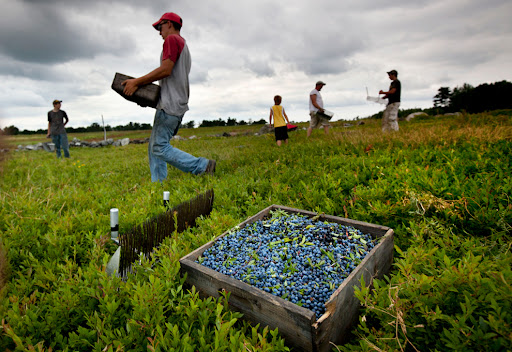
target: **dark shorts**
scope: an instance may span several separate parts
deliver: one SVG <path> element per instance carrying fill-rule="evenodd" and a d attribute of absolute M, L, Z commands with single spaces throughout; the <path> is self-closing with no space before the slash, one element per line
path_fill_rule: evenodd
<path fill-rule="evenodd" d="M 283 126 L 279 127 L 276 127 L 275 130 L 275 137 L 276 141 L 281 140 L 286 140 L 288 139 L 288 135 L 287 126 Z"/>

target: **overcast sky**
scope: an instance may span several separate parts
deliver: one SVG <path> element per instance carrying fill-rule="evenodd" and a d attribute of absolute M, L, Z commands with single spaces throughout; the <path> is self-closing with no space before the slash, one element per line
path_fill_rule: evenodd
<path fill-rule="evenodd" d="M 383 110 L 384 106 L 366 101 L 366 86 L 373 97 L 380 89 L 387 90 L 390 82 L 386 72 L 396 68 L 402 85 L 402 108 L 431 107 L 433 97 L 440 87 L 456 87 L 468 83 L 474 86 L 503 80 L 512 81 L 512 0 L 396 0 L 392 1 L 350 0 L 311 1 L 299 0 L 266 1 L 227 0 L 215 1 L 198 0 L 152 1 L 120 0 L 0 0 L 0 127 L 14 125 L 21 130 L 47 128 L 46 116 L 54 99 L 63 100 L 62 107 L 67 113 L 72 127 L 87 126 L 104 118 L 106 123 L 115 126 L 130 122 L 153 123 L 154 109 L 141 107 L 124 99 L 110 88 L 116 72 L 134 76 L 144 75 L 158 66 L 163 40 L 151 25 L 165 12 L 177 12 L 183 19 L 182 35 L 187 41 L 192 57 L 190 109 L 183 122 L 233 118 L 244 121 L 267 119 L 274 95 L 281 94 L 285 110 L 292 121 L 308 121 L 308 95 L 318 79 L 327 83 L 322 92 L 325 107 L 335 113 L 335 120 L 369 116 Z"/>

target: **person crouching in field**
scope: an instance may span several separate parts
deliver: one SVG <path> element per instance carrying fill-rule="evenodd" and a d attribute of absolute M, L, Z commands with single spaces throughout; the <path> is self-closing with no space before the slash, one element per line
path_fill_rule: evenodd
<path fill-rule="evenodd" d="M 275 105 L 271 107 L 270 112 L 269 120 L 269 124 L 272 125 L 272 118 L 274 118 L 274 129 L 277 146 L 281 146 L 283 139 L 287 145 L 288 142 L 287 123 L 289 123 L 289 120 L 285 112 L 283 107 L 281 105 L 282 97 L 277 94 L 274 98 Z"/>

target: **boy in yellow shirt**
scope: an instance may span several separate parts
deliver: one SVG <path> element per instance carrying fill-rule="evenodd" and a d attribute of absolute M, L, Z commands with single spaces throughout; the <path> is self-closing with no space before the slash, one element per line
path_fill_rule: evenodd
<path fill-rule="evenodd" d="M 285 112 L 283 107 L 281 105 L 282 97 L 277 94 L 274 98 L 275 105 L 271 107 L 270 111 L 269 122 L 272 126 L 272 118 L 274 118 L 274 126 L 276 142 L 278 146 L 281 146 L 283 139 L 287 145 L 288 142 L 287 123 L 289 123 L 289 120 Z"/>

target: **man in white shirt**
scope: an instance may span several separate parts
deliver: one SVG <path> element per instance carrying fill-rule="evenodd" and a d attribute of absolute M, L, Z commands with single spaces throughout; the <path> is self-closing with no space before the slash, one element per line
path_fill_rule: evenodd
<path fill-rule="evenodd" d="M 326 83 L 322 81 L 317 81 L 315 87 L 310 93 L 309 107 L 311 119 L 310 121 L 310 125 L 307 131 L 307 137 L 310 137 L 313 129 L 323 127 L 326 135 L 327 134 L 330 126 L 329 121 L 320 114 L 324 112 L 322 96 L 321 97 L 320 91 Z"/>

